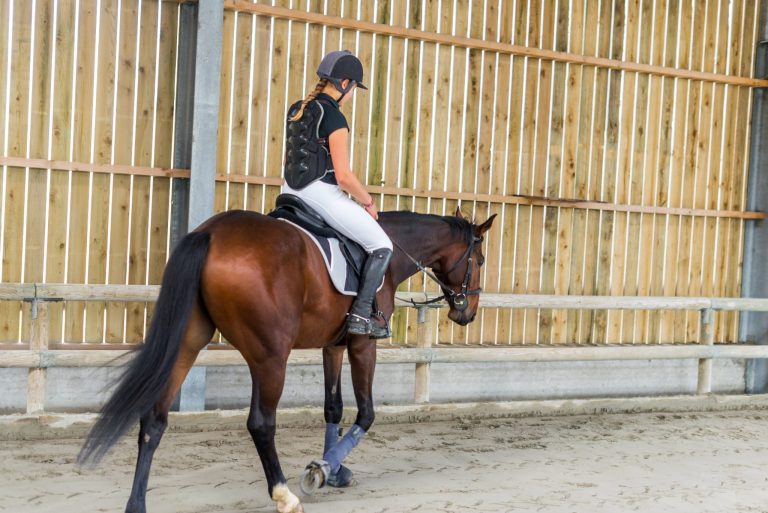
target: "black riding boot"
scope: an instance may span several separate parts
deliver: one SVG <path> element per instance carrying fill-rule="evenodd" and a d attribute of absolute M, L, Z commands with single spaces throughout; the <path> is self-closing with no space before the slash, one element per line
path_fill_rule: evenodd
<path fill-rule="evenodd" d="M 375 326 L 371 320 L 373 305 L 377 289 L 381 283 L 389 264 L 393 252 L 387 248 L 376 250 L 369 255 L 365 262 L 360 286 L 347 318 L 347 325 L 349 333 L 363 335 L 375 335 L 375 338 L 381 338 L 389 335 L 386 319 L 384 319 L 384 326 Z"/>

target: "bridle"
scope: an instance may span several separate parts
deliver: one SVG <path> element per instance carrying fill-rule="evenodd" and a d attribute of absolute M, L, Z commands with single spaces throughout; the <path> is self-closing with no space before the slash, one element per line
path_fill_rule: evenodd
<path fill-rule="evenodd" d="M 465 259 L 467 262 L 467 269 L 461 287 L 461 291 L 457 293 L 453 290 L 417 260 L 410 255 L 400 244 L 393 240 L 393 244 L 399 248 L 417 267 L 421 271 L 438 284 L 443 291 L 443 295 L 424 302 L 418 302 L 411 299 L 407 301 L 415 306 L 422 306 L 434 303 L 446 299 L 457 311 L 461 312 L 465 310 L 468 306 L 467 296 L 480 294 L 482 288 L 468 290 L 473 268 L 473 257 L 472 255 L 475 244 L 482 242 L 483 238 L 473 235 L 472 239 L 466 250 L 450 269 L 440 274 L 447 275 L 454 271 Z"/>

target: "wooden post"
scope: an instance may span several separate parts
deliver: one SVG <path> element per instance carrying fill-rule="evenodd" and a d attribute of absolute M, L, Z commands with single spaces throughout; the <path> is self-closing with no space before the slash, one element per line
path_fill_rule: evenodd
<path fill-rule="evenodd" d="M 418 308 L 417 323 L 417 345 L 421 348 L 431 348 L 433 344 L 435 329 L 433 318 L 434 314 L 433 310 L 423 306 Z M 429 402 L 430 377 L 430 363 L 417 363 L 415 370 L 414 397 L 414 401 L 416 404 Z"/>
<path fill-rule="evenodd" d="M 48 303 L 35 300 L 32 303 L 32 319 L 30 329 L 30 350 L 37 352 L 48 350 L 49 340 L 49 326 Z M 31 368 L 28 372 L 27 399 L 27 413 L 38 413 L 44 411 L 45 407 L 46 377 L 46 368 Z"/>
<path fill-rule="evenodd" d="M 699 360 L 698 371 L 698 377 L 697 392 L 699 395 L 711 393 L 712 383 L 712 358 L 703 358 Z M 710 346 L 714 345 L 713 312 L 711 308 L 701 310 L 700 335 L 700 344 Z"/>

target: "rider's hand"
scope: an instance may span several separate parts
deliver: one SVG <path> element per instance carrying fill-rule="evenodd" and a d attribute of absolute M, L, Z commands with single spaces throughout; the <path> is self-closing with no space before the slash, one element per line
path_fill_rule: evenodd
<path fill-rule="evenodd" d="M 378 220 L 378 212 L 375 203 L 372 202 L 372 203 L 368 205 L 364 205 L 365 210 L 374 220 Z"/>

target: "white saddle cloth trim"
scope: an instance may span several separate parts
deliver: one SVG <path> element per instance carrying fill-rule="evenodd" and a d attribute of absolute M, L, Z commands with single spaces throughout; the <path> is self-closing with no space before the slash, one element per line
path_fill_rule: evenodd
<path fill-rule="evenodd" d="M 315 235 L 302 227 L 286 219 L 278 219 L 291 225 L 305 233 L 312 240 L 323 259 L 332 282 L 337 291 L 344 295 L 353 296 L 357 296 L 357 290 L 345 290 L 346 279 L 348 270 L 348 264 L 341 250 L 338 239 L 332 238 L 327 239 L 331 248 L 331 258 L 329 260 L 325 252 L 320 244 L 317 240 Z M 382 283 L 377 290 L 380 290 L 383 285 L 383 279 Z"/>

